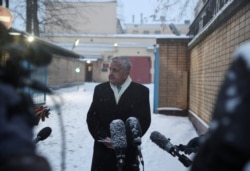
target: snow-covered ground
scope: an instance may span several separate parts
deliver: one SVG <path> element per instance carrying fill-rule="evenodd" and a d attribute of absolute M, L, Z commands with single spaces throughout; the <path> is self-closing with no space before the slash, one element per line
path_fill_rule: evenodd
<path fill-rule="evenodd" d="M 55 90 L 56 96 L 47 96 L 47 105 L 52 110 L 49 118 L 39 124 L 34 130 L 34 137 L 36 136 L 37 132 L 43 128 L 48 126 L 52 128 L 52 132 L 50 136 L 43 141 L 38 142 L 37 147 L 38 153 L 46 157 L 50 163 L 53 171 L 90 171 L 93 145 L 93 139 L 89 133 L 86 122 L 86 115 L 91 102 L 94 88 L 97 83 L 86 83 L 83 85 L 70 87 L 68 88 L 63 88 L 56 91 Z M 156 114 L 152 112 L 152 122 L 150 128 L 142 139 L 142 153 L 144 160 L 144 171 L 151 171 L 167 170 L 174 171 L 185 171 L 189 170 L 177 158 L 172 156 L 167 152 L 163 150 L 150 140 L 150 135 L 153 131 L 157 131 L 166 137 L 171 139 L 171 143 L 175 145 L 184 144 L 197 135 L 193 126 L 187 117 L 168 116 L 160 114 Z M 153 103 L 153 84 L 149 84 L 145 85 L 150 89 L 150 94 L 151 110 Z M 193 155 L 188 156 L 191 160 Z"/>

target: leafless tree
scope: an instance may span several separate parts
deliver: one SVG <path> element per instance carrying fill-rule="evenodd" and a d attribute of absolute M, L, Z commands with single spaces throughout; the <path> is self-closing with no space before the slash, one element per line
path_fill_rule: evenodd
<path fill-rule="evenodd" d="M 73 30 L 74 32 L 74 27 L 69 24 L 64 17 L 64 15 L 69 15 L 69 11 L 70 11 L 70 15 L 76 15 L 78 12 L 76 8 L 70 3 L 67 3 L 66 0 L 18 0 L 14 5 L 10 3 L 10 9 L 15 13 L 15 17 L 21 19 L 26 28 L 26 32 L 39 36 L 41 31 L 43 31 L 45 26 L 48 25 L 55 25 L 59 27 L 61 27 L 61 29 L 69 30 Z M 57 12 L 59 8 L 62 12 L 62 8 L 64 8 L 64 14 L 60 13 L 57 13 Z"/>
<path fill-rule="evenodd" d="M 152 20 L 158 20 L 162 22 L 163 23 L 167 22 L 171 22 L 173 20 L 177 21 L 182 19 L 189 11 L 188 7 L 193 6 L 191 7 L 195 7 L 198 1 L 198 0 L 177 0 L 156 0 L 154 14 L 153 13 L 150 17 L 154 19 Z M 168 12 L 172 10 L 170 9 L 175 9 L 175 14 L 177 10 L 178 12 L 179 10 L 177 17 L 173 18 L 170 17 L 172 17 L 170 12 Z M 177 8 L 179 9 L 176 9 Z"/>

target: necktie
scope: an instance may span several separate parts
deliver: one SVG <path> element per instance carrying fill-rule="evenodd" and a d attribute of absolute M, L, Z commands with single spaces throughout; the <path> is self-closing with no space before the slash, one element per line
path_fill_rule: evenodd
<path fill-rule="evenodd" d="M 119 85 L 117 85 L 117 87 L 118 93 L 119 93 L 122 87 Z"/>

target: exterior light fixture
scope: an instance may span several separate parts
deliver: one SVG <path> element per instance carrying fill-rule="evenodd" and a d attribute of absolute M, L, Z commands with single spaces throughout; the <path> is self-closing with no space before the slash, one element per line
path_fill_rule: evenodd
<path fill-rule="evenodd" d="M 33 42 L 34 41 L 34 37 L 32 36 L 28 36 L 27 38 L 28 42 Z"/>
<path fill-rule="evenodd" d="M 80 67 L 76 67 L 78 68 L 75 68 L 75 72 L 78 73 L 80 73 Z"/>
<path fill-rule="evenodd" d="M 21 36 L 21 33 L 19 32 L 9 32 L 9 35 L 16 36 Z"/>
<path fill-rule="evenodd" d="M 76 39 L 73 45 L 72 50 L 77 46 L 79 45 L 80 41 L 80 39 Z"/>
<path fill-rule="evenodd" d="M 80 40 L 81 39 L 76 39 L 75 42 L 75 46 L 77 46 L 79 44 Z"/>

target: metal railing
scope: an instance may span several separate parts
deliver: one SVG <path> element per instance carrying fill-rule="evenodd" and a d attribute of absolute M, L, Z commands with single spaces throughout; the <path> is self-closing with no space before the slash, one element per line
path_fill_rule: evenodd
<path fill-rule="evenodd" d="M 196 17 L 194 21 L 189 28 L 189 31 L 187 35 L 188 35 L 191 37 L 193 37 L 199 33 L 220 11 L 229 1 L 235 1 L 233 0 L 207 0 L 203 7 L 199 13 Z"/>

